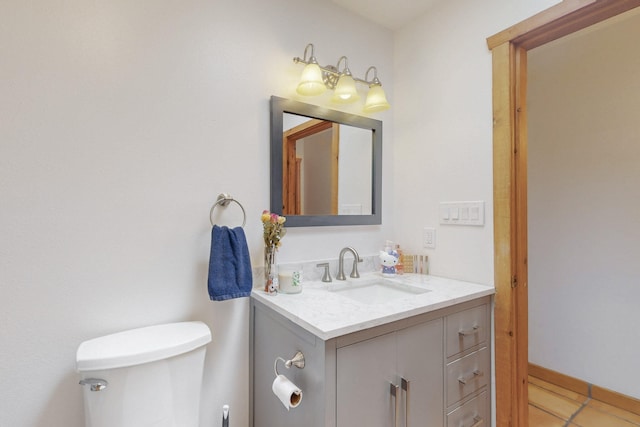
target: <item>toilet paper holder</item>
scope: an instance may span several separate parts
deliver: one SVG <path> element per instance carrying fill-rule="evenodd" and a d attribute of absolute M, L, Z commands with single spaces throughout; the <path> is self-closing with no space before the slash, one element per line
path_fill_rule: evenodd
<path fill-rule="evenodd" d="M 288 370 L 292 365 L 302 370 L 305 366 L 305 359 L 304 355 L 301 351 L 297 351 L 293 358 L 289 360 L 285 360 L 285 359 L 281 357 L 277 357 L 274 362 L 274 371 L 276 376 L 280 375 L 277 370 L 277 365 L 278 361 L 282 361 Z"/>

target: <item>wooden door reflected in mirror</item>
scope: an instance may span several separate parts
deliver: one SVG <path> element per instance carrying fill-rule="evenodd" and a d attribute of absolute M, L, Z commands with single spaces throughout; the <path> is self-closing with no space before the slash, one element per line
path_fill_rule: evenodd
<path fill-rule="evenodd" d="M 311 213 L 317 215 L 334 215 L 338 214 L 339 137 L 339 125 L 334 122 L 316 119 L 312 119 L 283 132 L 283 215 L 302 215 Z"/>

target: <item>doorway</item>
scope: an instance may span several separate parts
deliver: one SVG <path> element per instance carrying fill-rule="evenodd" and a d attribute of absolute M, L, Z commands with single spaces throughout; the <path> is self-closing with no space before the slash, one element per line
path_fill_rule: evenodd
<path fill-rule="evenodd" d="M 338 215 L 338 188 L 340 127 L 338 123 L 317 119 L 311 119 L 283 133 L 283 215 L 302 215 L 312 213 L 318 215 Z M 314 197 L 303 197 L 307 194 Z M 304 158 L 311 159 L 305 162 Z"/>
<path fill-rule="evenodd" d="M 527 51 L 639 6 L 640 1 L 619 0 L 601 1 L 566 0 L 561 3 L 489 38 L 487 42 L 492 52 L 493 64 L 494 166 L 494 214 L 495 314 L 496 408 L 497 427 L 528 426 L 528 298 L 527 283 L 528 279 L 527 192 L 527 114 L 526 109 Z"/>

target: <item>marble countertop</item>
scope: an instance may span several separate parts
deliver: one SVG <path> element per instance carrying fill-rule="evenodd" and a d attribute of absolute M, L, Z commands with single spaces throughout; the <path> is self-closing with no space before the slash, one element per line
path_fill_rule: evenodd
<path fill-rule="evenodd" d="M 364 273 L 360 279 L 349 279 L 345 282 L 335 280 L 329 284 L 319 281 L 303 282 L 302 293 L 270 295 L 259 289 L 252 290 L 252 297 L 305 329 L 323 340 L 328 340 L 343 335 L 440 309 L 496 293 L 495 289 L 490 286 L 429 275 L 407 274 L 383 279 L 395 282 L 402 286 L 409 286 L 430 291 L 422 294 L 415 294 L 381 303 L 364 303 L 345 296 L 338 292 L 330 291 L 343 287 L 383 278 L 381 273 Z"/>

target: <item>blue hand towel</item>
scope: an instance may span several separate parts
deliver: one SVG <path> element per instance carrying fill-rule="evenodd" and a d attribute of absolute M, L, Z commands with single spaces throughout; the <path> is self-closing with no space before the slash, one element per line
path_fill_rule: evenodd
<path fill-rule="evenodd" d="M 231 229 L 225 226 L 220 227 L 215 225 L 212 230 L 208 282 L 208 289 L 211 300 L 220 301 L 229 299 L 249 296 L 252 288 L 252 274 L 249 253 L 245 235 L 242 226 Z"/>

